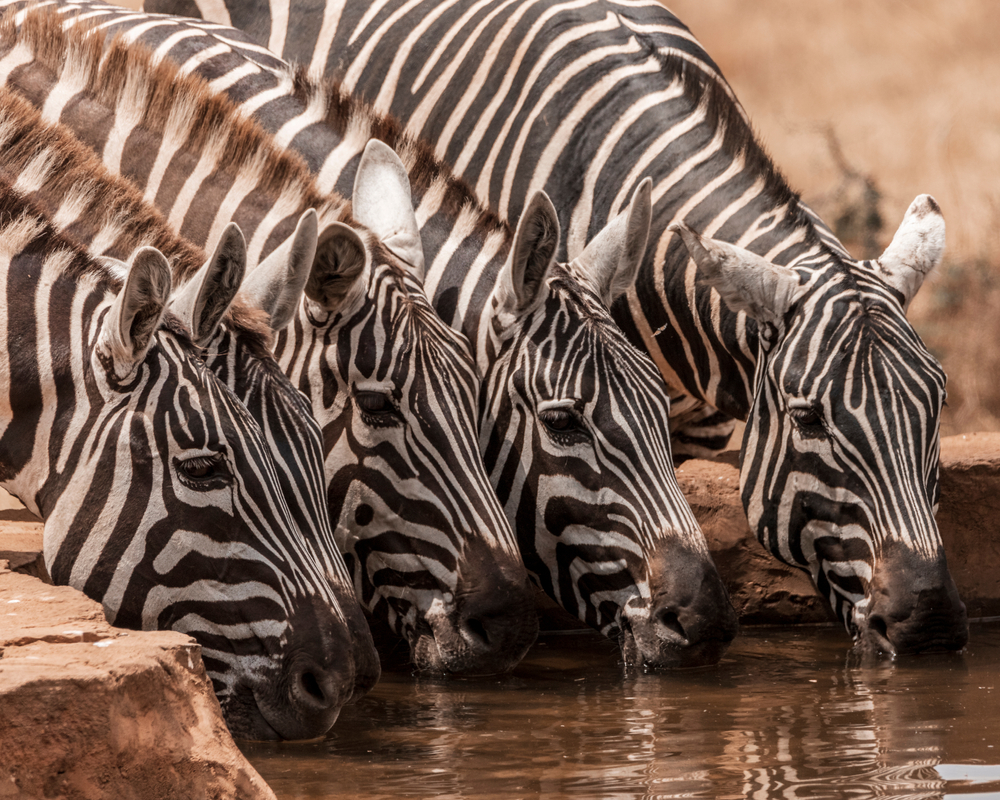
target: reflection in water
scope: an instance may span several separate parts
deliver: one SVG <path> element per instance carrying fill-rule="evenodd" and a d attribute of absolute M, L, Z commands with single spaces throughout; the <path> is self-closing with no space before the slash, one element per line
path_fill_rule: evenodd
<path fill-rule="evenodd" d="M 508 797 L 641 798 L 692 797 L 720 798 L 927 798 L 1000 796 L 1000 702 L 995 680 L 1000 674 L 1000 624 L 973 626 L 967 653 L 861 665 L 849 663 L 847 639 L 836 629 L 760 629 L 744 632 L 718 667 L 670 674 L 622 674 L 614 644 L 590 634 L 544 637 L 512 675 L 492 680 L 426 680 L 385 673 L 379 685 L 356 705 L 345 709 L 332 734 L 323 742 L 308 744 L 245 744 L 244 750 L 281 800 L 334 797 L 475 799 Z"/>

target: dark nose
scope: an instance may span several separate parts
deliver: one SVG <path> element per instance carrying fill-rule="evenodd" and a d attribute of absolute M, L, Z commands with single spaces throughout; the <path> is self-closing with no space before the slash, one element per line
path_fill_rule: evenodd
<path fill-rule="evenodd" d="M 631 623 L 638 650 L 647 666 L 686 667 L 717 663 L 738 632 L 738 619 L 717 569 L 707 553 L 676 547 L 668 553 L 659 553 L 649 560 L 649 581 L 652 594 L 648 626 Z"/>
<path fill-rule="evenodd" d="M 920 554 L 901 544 L 883 545 L 869 589 L 870 609 L 860 631 L 860 639 L 871 648 L 898 655 L 911 654 L 933 651 L 958 651 L 968 643 L 968 622 L 966 610 L 948 570 L 945 554 L 940 547 L 933 555 Z"/>
<path fill-rule="evenodd" d="M 302 729 L 300 736 L 284 738 L 309 738 L 326 733 L 335 722 L 340 709 L 353 690 L 353 680 L 349 688 L 340 672 L 322 665 L 310 655 L 301 654 L 292 660 L 288 673 L 288 689 L 290 705 Z"/>
<path fill-rule="evenodd" d="M 341 708 L 355 693 L 357 672 L 353 635 L 344 618 L 318 598 L 311 598 L 301 604 L 292 617 L 290 628 L 284 638 L 284 652 L 279 673 L 256 690 L 258 704 L 267 722 L 279 738 L 291 740 L 316 738 L 328 732 L 338 717 Z"/>
<path fill-rule="evenodd" d="M 497 585 L 492 580 L 461 596 L 458 606 L 457 630 L 469 649 L 468 662 L 464 671 L 506 672 L 513 668 L 523 657 L 537 636 L 538 628 L 537 614 L 534 607 L 534 591 L 525 577 L 521 582 Z"/>

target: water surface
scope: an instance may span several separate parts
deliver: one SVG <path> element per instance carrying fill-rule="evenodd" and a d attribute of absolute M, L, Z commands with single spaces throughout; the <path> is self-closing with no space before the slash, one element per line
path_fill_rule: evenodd
<path fill-rule="evenodd" d="M 834 627 L 745 629 L 718 667 L 671 674 L 625 674 L 614 646 L 594 634 L 544 635 L 512 676 L 478 680 L 432 680 L 388 673 L 368 696 L 345 710 L 326 741 L 307 744 L 244 744 L 244 751 L 281 800 L 327 798 L 446 798 L 450 799 L 538 797 L 609 798 L 908 798 L 1000 798 L 1000 623 L 972 625 L 970 644 L 964 654 L 928 656 L 868 665 L 854 663 L 846 636 Z"/>

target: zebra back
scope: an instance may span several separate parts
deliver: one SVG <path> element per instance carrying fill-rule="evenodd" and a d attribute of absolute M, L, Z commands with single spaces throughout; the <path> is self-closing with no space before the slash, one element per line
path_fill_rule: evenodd
<path fill-rule="evenodd" d="M 212 13 L 267 38 L 275 52 L 343 76 L 344 85 L 402 118 L 410 132 L 426 137 L 502 216 L 515 217 L 539 188 L 549 192 L 561 210 L 571 256 L 620 209 L 640 180 L 653 180 L 653 231 L 635 287 L 613 310 L 632 340 L 645 346 L 670 384 L 690 397 L 680 438 L 688 438 L 688 453 L 711 448 L 729 431 L 726 416 L 746 419 L 741 482 L 744 505 L 757 536 L 776 556 L 810 571 L 822 594 L 863 647 L 896 653 L 964 646 L 968 634 L 965 611 L 948 571 L 936 522 L 939 423 L 945 375 L 905 318 L 905 308 L 942 253 L 945 225 L 932 198 L 917 198 L 884 256 L 873 262 L 853 261 L 823 222 L 793 193 L 754 137 L 744 112 L 715 64 L 686 27 L 660 4 L 639 0 L 454 0 L 439 2 L 326 3 L 322 25 L 305 21 L 295 2 L 262 2 L 212 5 Z"/>
<path fill-rule="evenodd" d="M 338 543 L 348 562 L 357 595 L 377 623 L 409 641 L 412 656 L 420 668 L 462 672 L 503 671 L 515 665 L 534 638 L 533 596 L 509 526 L 488 482 L 476 444 L 477 376 L 467 342 L 438 319 L 424 296 L 420 273 L 354 221 L 344 200 L 318 192 L 300 161 L 278 150 L 254 123 L 240 117 L 225 98 L 212 96 L 199 79 L 181 76 L 172 65 L 154 65 L 144 49 L 119 41 L 107 45 L 81 28 L 63 33 L 56 17 L 32 14 L 16 21 L 10 16 L 3 35 L 9 60 L 26 59 L 3 76 L 8 85 L 41 109 L 44 117 L 64 122 L 112 168 L 128 178 L 163 212 L 171 228 L 198 244 L 211 243 L 231 219 L 247 233 L 249 261 L 265 258 L 288 237 L 308 208 L 318 209 L 319 243 L 303 301 L 275 344 L 278 360 L 295 385 L 309 398 L 323 431 L 328 501 Z"/>
<path fill-rule="evenodd" d="M 277 141 L 299 151 L 323 188 L 351 189 L 369 137 L 379 137 L 397 150 L 410 175 L 427 265 L 426 283 L 439 313 L 470 336 L 485 378 L 479 438 L 492 481 L 518 534 L 521 552 L 540 585 L 572 613 L 609 636 L 620 637 L 627 660 L 663 666 L 716 661 L 735 632 L 735 618 L 700 531 L 673 475 L 667 426 L 669 403 L 654 367 L 626 341 L 611 319 L 606 306 L 629 282 L 645 237 L 642 191 L 636 207 L 609 226 L 571 265 L 552 262 L 560 238 L 552 205 L 540 196 L 515 233 L 474 201 L 474 197 L 425 146 L 403 135 L 398 124 L 348 97 L 336 83 L 310 81 L 305 73 L 254 66 L 255 50 L 237 45 L 239 34 L 176 19 L 128 14 L 100 4 L 74 4 L 88 22 L 156 47 L 157 57 L 178 61 L 184 71 L 204 76 L 274 133 Z M 525 303 L 514 297 L 527 286 L 532 293 Z"/>

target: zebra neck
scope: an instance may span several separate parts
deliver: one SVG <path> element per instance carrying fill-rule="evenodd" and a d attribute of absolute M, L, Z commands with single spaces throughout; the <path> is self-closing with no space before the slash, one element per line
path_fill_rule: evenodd
<path fill-rule="evenodd" d="M 405 134 L 400 124 L 344 91 L 336 80 L 313 80 L 304 70 L 271 72 L 244 58 L 239 67 L 229 71 L 240 75 L 239 82 L 231 83 L 228 73 L 216 76 L 210 85 L 223 91 L 275 138 L 276 143 L 299 154 L 314 175 L 319 192 L 351 195 L 359 158 L 370 138 L 378 139 L 396 150 L 410 177 L 411 191 L 427 264 L 424 288 L 444 322 L 468 336 L 481 367 L 488 351 L 489 321 L 486 308 L 508 254 L 512 232 L 506 224 L 478 201 L 473 191 L 436 157 L 428 145 Z M 462 254 L 475 254 L 471 264 Z"/>
<path fill-rule="evenodd" d="M 91 273 L 72 275 L 74 266 L 79 271 L 79 260 L 67 249 L 21 252 L 44 227 L 27 215 L 0 232 L 0 315 L 5 333 L 0 358 L 0 483 L 44 521 L 58 513 L 65 488 L 102 435 L 102 427 L 114 410 L 106 401 L 109 392 L 90 362 L 102 319 L 113 299 L 106 275 Z M 0 209 L 7 220 L 9 212 L 10 187 L 0 187 Z"/>

